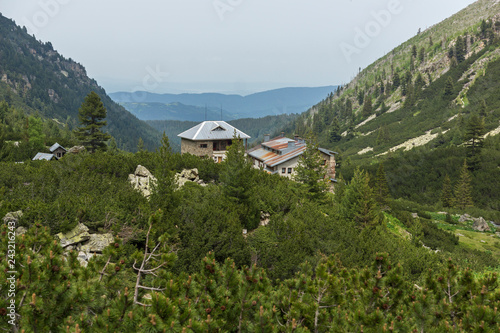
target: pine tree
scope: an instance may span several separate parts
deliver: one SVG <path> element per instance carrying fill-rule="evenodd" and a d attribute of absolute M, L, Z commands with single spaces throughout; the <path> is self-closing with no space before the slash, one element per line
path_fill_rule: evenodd
<path fill-rule="evenodd" d="M 417 57 L 417 49 L 416 45 L 413 45 L 412 48 L 412 57 L 415 58 Z"/>
<path fill-rule="evenodd" d="M 441 200 L 443 207 L 453 207 L 454 201 L 453 196 L 453 192 L 450 178 L 449 177 L 446 173 L 443 183 L 441 198 Z"/>
<path fill-rule="evenodd" d="M 399 87 L 401 83 L 400 82 L 400 77 L 398 73 L 399 72 L 395 72 L 393 78 L 393 82 L 392 87 L 393 85 L 393 90 L 395 90 Z"/>
<path fill-rule="evenodd" d="M 117 154 L 119 152 L 116 141 L 114 137 L 113 137 L 109 140 L 108 145 L 108 152 L 110 152 L 112 154 Z"/>
<path fill-rule="evenodd" d="M 361 105 L 364 103 L 365 99 L 365 94 L 363 90 L 360 90 L 357 96 L 358 104 Z"/>
<path fill-rule="evenodd" d="M 327 184 L 325 180 L 326 171 L 324 165 L 324 161 L 321 157 L 318 149 L 318 145 L 316 141 L 312 139 L 308 139 L 306 150 L 302 154 L 299 160 L 298 166 L 295 169 L 295 174 L 293 179 L 301 184 L 306 190 L 309 196 L 314 199 L 322 199 L 327 188 Z"/>
<path fill-rule="evenodd" d="M 445 97 L 449 97 L 453 95 L 454 85 L 453 79 L 450 77 L 448 77 L 447 82 L 446 80 L 444 91 L 444 95 Z"/>
<path fill-rule="evenodd" d="M 480 155 L 483 144 L 485 131 L 484 128 L 484 120 L 474 113 L 470 117 L 466 125 L 465 135 L 464 136 L 465 144 L 467 148 L 467 159 L 470 169 L 475 170 L 479 167 L 480 161 Z"/>
<path fill-rule="evenodd" d="M 420 63 L 423 63 L 425 59 L 425 49 L 423 46 L 419 51 L 419 58 L 418 56 Z"/>
<path fill-rule="evenodd" d="M 377 132 L 379 132 L 378 133 L 376 141 L 376 145 L 381 145 L 385 143 L 390 141 L 390 134 L 389 130 L 386 125 L 382 125 Z"/>
<path fill-rule="evenodd" d="M 43 133 L 43 126 L 41 118 L 32 116 L 31 115 L 28 119 L 29 126 L 28 129 L 28 133 L 29 141 L 33 146 L 34 148 L 38 149 L 42 149 L 44 146 L 45 135 Z"/>
<path fill-rule="evenodd" d="M 334 143 L 340 141 L 341 137 L 340 132 L 340 126 L 337 118 L 336 116 L 333 120 L 331 125 L 328 139 L 330 143 Z"/>
<path fill-rule="evenodd" d="M 8 113 L 9 106 L 7 102 L 3 101 L 0 101 L 0 124 L 2 124 L 4 122 L 5 118 Z"/>
<path fill-rule="evenodd" d="M 459 64 L 460 63 L 464 61 L 465 61 L 466 51 L 466 44 L 465 39 L 461 36 L 460 35 L 457 39 L 455 47 L 455 56 Z"/>
<path fill-rule="evenodd" d="M 159 151 L 160 158 L 165 161 L 169 159 L 171 157 L 172 151 L 169 140 L 168 136 L 165 134 L 165 130 L 162 135 L 161 144 Z"/>
<path fill-rule="evenodd" d="M 480 104 L 478 114 L 479 112 L 479 116 L 484 118 L 485 117 L 487 116 L 487 106 L 485 100 L 483 99 Z"/>
<path fill-rule="evenodd" d="M 379 206 L 383 208 L 387 206 L 387 201 L 389 197 L 390 199 L 390 193 L 383 164 L 384 163 L 380 163 L 379 168 L 378 168 L 375 181 L 374 196 L 376 200 L 379 204 Z"/>
<path fill-rule="evenodd" d="M 220 180 L 223 185 L 223 189 L 226 194 L 227 195 L 237 201 L 246 200 L 248 197 L 248 189 L 251 183 L 252 173 L 252 167 L 245 155 L 245 149 L 242 140 L 238 138 L 233 138 L 232 144 L 227 149 L 226 157 L 223 162 L 220 176 Z"/>
<path fill-rule="evenodd" d="M 362 110 L 362 115 L 363 117 L 367 117 L 371 115 L 373 110 L 372 109 L 372 100 L 370 95 L 368 95 L 364 100 L 364 102 Z"/>
<path fill-rule="evenodd" d="M 318 113 L 313 116 L 313 132 L 316 134 L 318 134 L 322 132 L 323 128 L 323 123 L 322 123 L 320 115 Z"/>
<path fill-rule="evenodd" d="M 361 229 L 378 224 L 380 220 L 376 202 L 373 196 L 372 190 L 369 184 L 369 175 L 360 169 L 357 169 L 351 181 L 345 190 L 342 199 L 342 203 L 340 209 L 341 214 L 347 221 L 352 222 L 359 228 Z"/>
<path fill-rule="evenodd" d="M 98 150 L 106 150 L 107 146 L 104 142 L 112 137 L 110 135 L 101 131 L 102 127 L 107 125 L 106 119 L 107 111 L 98 95 L 93 91 L 87 95 L 79 110 L 79 119 L 81 126 L 75 130 L 75 134 L 84 146 L 92 153 Z"/>
<path fill-rule="evenodd" d="M 138 141 L 137 147 L 137 151 L 139 152 L 143 152 L 144 150 L 144 142 L 142 138 L 140 137 Z"/>
<path fill-rule="evenodd" d="M 460 174 L 460 178 L 455 188 L 455 207 L 462 209 L 473 206 L 473 203 L 471 189 L 471 176 L 469 172 L 466 160 L 465 160 Z"/>

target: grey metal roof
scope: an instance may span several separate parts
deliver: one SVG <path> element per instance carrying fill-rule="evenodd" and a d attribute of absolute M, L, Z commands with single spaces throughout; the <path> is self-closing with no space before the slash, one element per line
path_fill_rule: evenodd
<path fill-rule="evenodd" d="M 339 153 L 335 152 L 322 148 L 318 148 L 318 150 L 325 154 L 331 156 L 335 156 L 333 155 L 337 154 Z"/>
<path fill-rule="evenodd" d="M 33 161 L 38 160 L 46 160 L 48 161 L 55 157 L 55 155 L 46 153 L 42 153 L 40 152 L 36 154 L 36 156 L 32 159 Z"/>
<path fill-rule="evenodd" d="M 209 140 L 229 140 L 233 138 L 236 131 L 236 136 L 238 136 L 242 139 L 247 139 L 251 137 L 232 126 L 224 121 L 205 121 L 179 134 L 178 137 L 194 141 Z"/>
<path fill-rule="evenodd" d="M 55 144 L 51 146 L 49 150 L 51 151 L 49 152 L 54 152 L 56 149 L 61 148 L 65 150 L 66 152 L 66 149 L 56 142 Z"/>

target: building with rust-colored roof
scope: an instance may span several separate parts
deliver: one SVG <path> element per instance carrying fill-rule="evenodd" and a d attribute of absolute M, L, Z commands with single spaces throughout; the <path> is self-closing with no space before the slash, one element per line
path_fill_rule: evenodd
<path fill-rule="evenodd" d="M 291 178 L 295 173 L 295 169 L 299 162 L 300 157 L 306 149 L 307 144 L 304 140 L 297 137 L 293 139 L 282 137 L 271 139 L 265 135 L 264 142 L 247 152 L 248 156 L 252 159 L 252 165 L 256 168 L 261 168 L 269 173 L 283 176 Z M 320 148 L 319 149 L 320 154 L 326 168 L 328 179 L 335 180 L 335 168 L 336 164 L 335 159 L 335 152 Z"/>

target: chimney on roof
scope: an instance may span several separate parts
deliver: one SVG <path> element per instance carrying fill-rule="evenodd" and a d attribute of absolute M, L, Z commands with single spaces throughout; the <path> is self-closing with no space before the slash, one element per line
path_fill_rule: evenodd
<path fill-rule="evenodd" d="M 288 148 L 295 148 L 295 141 L 289 141 L 288 144 Z"/>
<path fill-rule="evenodd" d="M 295 134 L 294 136 L 294 140 L 297 141 L 299 140 L 299 135 Z"/>
<path fill-rule="evenodd" d="M 264 137 L 264 141 L 262 142 L 266 142 L 270 141 L 270 134 L 265 134 Z"/>
<path fill-rule="evenodd" d="M 281 132 L 281 137 L 284 137 L 285 132 Z"/>

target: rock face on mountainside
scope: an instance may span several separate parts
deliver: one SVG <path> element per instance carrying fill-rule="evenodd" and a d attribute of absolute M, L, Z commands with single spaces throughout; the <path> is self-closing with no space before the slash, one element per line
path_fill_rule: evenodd
<path fill-rule="evenodd" d="M 128 178 L 134 189 L 135 189 L 141 192 L 141 194 L 147 198 L 151 195 L 153 185 L 158 181 L 151 173 L 148 169 L 143 166 L 138 165 L 134 173 L 135 174 L 129 174 Z"/>

